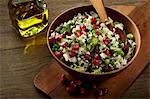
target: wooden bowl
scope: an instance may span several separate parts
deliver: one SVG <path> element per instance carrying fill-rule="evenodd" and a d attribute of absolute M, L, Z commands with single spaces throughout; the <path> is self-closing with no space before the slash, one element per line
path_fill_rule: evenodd
<path fill-rule="evenodd" d="M 111 71 L 112 72 L 108 72 L 101 74 L 92 74 L 90 73 L 77 71 L 68 66 L 57 58 L 52 51 L 50 47 L 49 41 L 48 38 L 50 34 L 50 30 L 55 30 L 57 27 L 58 26 L 62 23 L 67 21 L 73 18 L 75 14 L 76 16 L 78 13 L 82 13 L 87 12 L 94 11 L 96 12 L 92 5 L 87 5 L 89 6 L 83 6 L 72 8 L 62 13 L 57 17 L 54 20 L 51 24 L 48 30 L 47 35 L 47 43 L 49 50 L 52 55 L 57 61 L 64 70 L 65 70 L 71 75 L 76 78 L 83 80 L 92 81 L 96 79 L 98 80 L 102 78 L 102 77 L 106 77 L 107 75 L 107 77 L 124 69 L 127 67 L 133 62 L 137 55 L 139 51 L 141 43 L 141 39 L 139 31 L 137 27 L 133 21 L 127 16 L 123 14 L 122 13 L 117 11 L 110 8 L 107 8 L 106 6 L 106 11 L 109 17 L 111 17 L 113 20 L 122 22 L 125 26 L 125 29 L 130 32 L 134 35 L 136 44 L 136 48 L 134 56 L 132 58 L 128 63 L 128 64 L 119 69 Z"/>

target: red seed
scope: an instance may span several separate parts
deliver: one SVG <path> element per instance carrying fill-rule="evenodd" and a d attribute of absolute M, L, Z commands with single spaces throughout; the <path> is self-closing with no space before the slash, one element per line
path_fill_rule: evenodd
<path fill-rule="evenodd" d="M 66 42 L 62 44 L 62 47 L 65 48 L 67 47 L 67 43 Z"/>
<path fill-rule="evenodd" d="M 99 96 L 98 99 L 104 99 L 103 96 Z"/>
<path fill-rule="evenodd" d="M 94 66 L 95 65 L 99 65 L 100 64 L 99 60 L 95 59 L 93 61 Z"/>
<path fill-rule="evenodd" d="M 106 38 L 104 39 L 103 40 L 104 44 L 107 45 L 109 44 L 109 40 L 110 39 Z"/>
<path fill-rule="evenodd" d="M 81 94 L 85 94 L 86 93 L 86 89 L 84 88 L 80 88 L 80 92 Z"/>
<path fill-rule="evenodd" d="M 55 38 L 53 37 L 49 37 L 49 43 L 51 43 L 51 44 L 55 42 Z"/>
<path fill-rule="evenodd" d="M 77 88 L 76 84 L 72 83 L 70 83 L 69 86 L 66 87 L 66 89 L 68 92 L 68 93 L 72 95 L 76 93 L 77 89 Z"/>
<path fill-rule="evenodd" d="M 91 55 L 87 54 L 85 54 L 84 57 L 86 60 L 91 60 L 92 59 Z"/>
<path fill-rule="evenodd" d="M 95 24 L 96 22 L 96 18 L 91 18 L 91 24 Z"/>
<path fill-rule="evenodd" d="M 111 54 L 109 50 L 107 50 L 103 52 L 108 56 L 111 56 Z"/>
<path fill-rule="evenodd" d="M 125 45 L 123 49 L 126 55 L 128 53 L 129 49 L 129 45 Z"/>
<path fill-rule="evenodd" d="M 95 58 L 96 60 L 100 60 L 102 58 L 97 54 L 95 54 Z"/>
<path fill-rule="evenodd" d="M 97 29 L 99 28 L 99 25 L 94 25 L 94 28 Z"/>
<path fill-rule="evenodd" d="M 95 33 L 99 36 L 101 33 L 98 31 Z"/>
<path fill-rule="evenodd" d="M 62 38 L 62 35 L 59 35 L 55 37 L 57 41 L 59 41 L 60 42 Z"/>
<path fill-rule="evenodd" d="M 75 43 L 72 48 L 74 50 L 79 50 L 79 46 L 80 47 L 78 43 Z"/>
<path fill-rule="evenodd" d="M 108 88 L 103 88 L 103 92 L 105 96 L 108 92 L 109 91 Z"/>
<path fill-rule="evenodd" d="M 69 52 L 69 56 L 72 57 L 76 56 L 76 54 L 77 54 L 75 50 L 72 50 Z"/>
<path fill-rule="evenodd" d="M 85 31 L 86 30 L 86 26 L 84 24 L 81 28 L 82 31 Z"/>
<path fill-rule="evenodd" d="M 81 36 L 81 32 L 77 32 L 75 33 L 77 37 L 80 37 Z"/>
<path fill-rule="evenodd" d="M 96 84 L 93 83 L 92 86 L 93 89 L 96 89 L 97 88 Z"/>
<path fill-rule="evenodd" d="M 61 83 L 66 84 L 70 81 L 68 79 L 63 73 L 60 78 L 61 82 Z"/>
<path fill-rule="evenodd" d="M 83 83 L 79 80 L 75 80 L 74 83 L 79 86 L 80 85 Z"/>
<path fill-rule="evenodd" d="M 61 58 L 62 54 L 62 52 L 58 51 L 57 52 L 56 50 L 55 55 L 57 58 Z"/>
<path fill-rule="evenodd" d="M 73 34 L 71 32 L 67 32 L 66 35 L 71 36 Z"/>
<path fill-rule="evenodd" d="M 82 17 L 86 19 L 89 17 L 85 15 Z"/>

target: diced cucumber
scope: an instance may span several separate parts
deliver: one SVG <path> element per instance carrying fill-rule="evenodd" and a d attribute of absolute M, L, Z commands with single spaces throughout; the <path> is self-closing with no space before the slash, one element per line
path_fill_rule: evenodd
<path fill-rule="evenodd" d="M 110 63 L 110 59 L 109 58 L 105 58 L 107 59 L 104 59 L 105 64 L 108 65 Z"/>
<path fill-rule="evenodd" d="M 121 48 L 118 48 L 111 46 L 110 49 L 115 51 L 118 55 L 124 56 L 125 54 Z"/>
<path fill-rule="evenodd" d="M 99 69 L 93 69 L 95 75 L 96 74 L 101 74 L 101 70 Z"/>
<path fill-rule="evenodd" d="M 66 28 L 62 28 L 60 31 L 61 34 L 65 32 L 66 30 Z"/>
<path fill-rule="evenodd" d="M 89 50 L 91 49 L 91 45 L 89 43 L 87 46 L 88 51 Z"/>
<path fill-rule="evenodd" d="M 91 43 L 92 46 L 94 46 L 98 44 L 98 39 L 99 38 L 93 37 Z"/>

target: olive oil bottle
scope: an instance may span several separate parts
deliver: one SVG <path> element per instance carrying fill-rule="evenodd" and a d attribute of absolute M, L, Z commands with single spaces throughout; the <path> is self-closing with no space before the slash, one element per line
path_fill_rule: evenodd
<path fill-rule="evenodd" d="M 13 23 L 23 38 L 24 37 L 29 37 L 37 34 L 41 32 L 48 24 L 48 11 L 47 6 L 44 0 L 11 0 L 11 2 L 9 2 L 9 7 L 11 11 L 11 15 Z"/>

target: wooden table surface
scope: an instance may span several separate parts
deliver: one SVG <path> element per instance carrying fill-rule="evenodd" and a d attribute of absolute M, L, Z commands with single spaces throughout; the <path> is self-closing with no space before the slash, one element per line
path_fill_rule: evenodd
<path fill-rule="evenodd" d="M 23 39 L 16 33 L 11 24 L 11 22 L 9 18 L 9 12 L 7 6 L 8 0 L 0 0 L 0 31 L 0 98 L 29 98 L 34 99 L 49 98 L 34 88 L 33 83 L 33 79 L 36 74 L 40 71 L 40 69 L 47 65 L 49 61 L 54 61 L 50 54 L 49 53 L 46 44 L 46 32 L 41 33 L 41 34 L 36 37 L 33 37 L 29 39 Z M 149 68 L 150 70 L 150 65 L 145 68 L 145 69 L 123 96 L 123 98 L 149 98 L 149 85 L 150 73 Z M 90 4 L 89 0 L 77 0 L 46 0 L 50 13 L 49 14 L 49 23 L 51 23 L 54 18 L 63 11 L 71 7 L 86 4 Z M 116 5 L 134 5 L 138 6 L 150 0 L 104 0 L 104 1 L 107 6 Z"/>

